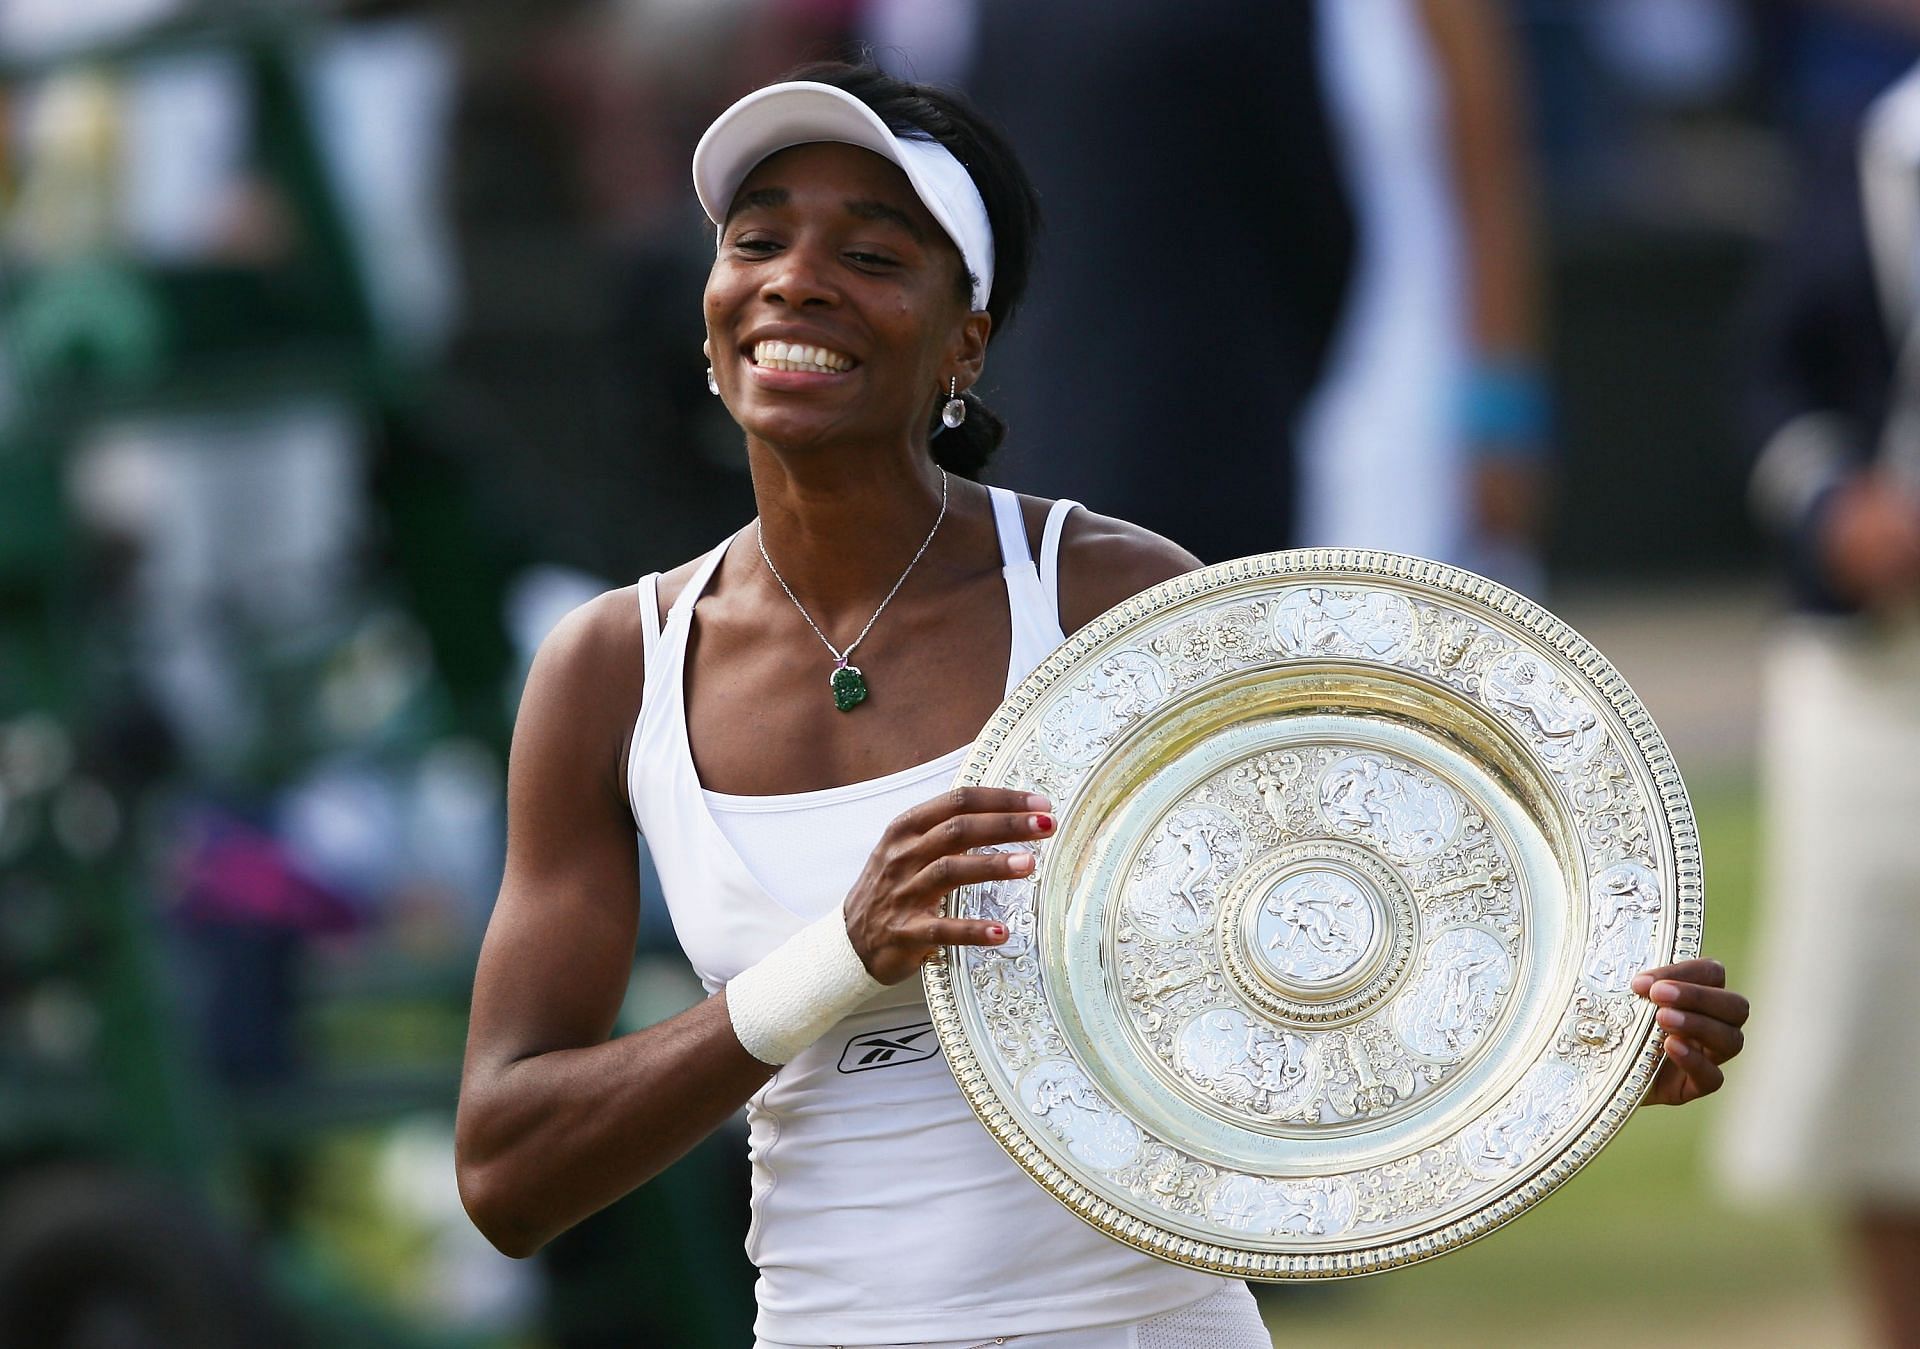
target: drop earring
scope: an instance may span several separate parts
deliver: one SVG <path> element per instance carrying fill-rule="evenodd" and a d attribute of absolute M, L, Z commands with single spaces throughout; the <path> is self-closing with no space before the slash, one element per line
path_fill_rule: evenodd
<path fill-rule="evenodd" d="M 964 401 L 957 394 L 957 376 L 950 378 L 949 398 L 945 403 L 941 412 L 941 420 L 945 427 L 951 429 L 958 427 L 965 421 L 966 409 Z"/>
<path fill-rule="evenodd" d="M 718 396 L 720 392 L 713 366 L 709 365 L 706 369 L 706 385 L 710 394 Z"/>

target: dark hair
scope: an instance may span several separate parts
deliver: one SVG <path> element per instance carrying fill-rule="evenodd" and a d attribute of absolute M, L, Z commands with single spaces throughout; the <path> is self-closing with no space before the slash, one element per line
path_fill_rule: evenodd
<path fill-rule="evenodd" d="M 1011 322 L 1027 287 L 1040 221 L 1037 193 L 1003 134 L 958 95 L 935 87 L 898 80 L 873 65 L 833 61 L 809 64 L 791 71 L 782 79 L 815 81 L 846 91 L 871 108 L 896 134 L 932 139 L 950 151 L 970 175 L 984 203 L 994 242 L 994 277 L 987 307 L 995 337 Z M 1006 426 L 972 391 L 961 394 L 968 412 L 961 427 L 948 429 L 935 417 L 931 447 L 934 460 L 950 472 L 976 479 L 1004 437 Z M 961 294 L 970 297 L 972 280 L 961 267 Z"/>

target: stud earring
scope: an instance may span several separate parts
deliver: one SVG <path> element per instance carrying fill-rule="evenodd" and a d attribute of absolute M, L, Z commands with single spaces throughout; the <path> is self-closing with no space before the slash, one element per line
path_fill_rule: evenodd
<path fill-rule="evenodd" d="M 713 366 L 709 365 L 706 369 L 706 384 L 710 394 L 718 396 L 720 392 Z"/>
<path fill-rule="evenodd" d="M 942 408 L 941 420 L 945 427 L 952 429 L 958 427 L 965 421 L 966 409 L 964 402 L 957 394 L 957 376 L 950 378 L 950 396 Z"/>

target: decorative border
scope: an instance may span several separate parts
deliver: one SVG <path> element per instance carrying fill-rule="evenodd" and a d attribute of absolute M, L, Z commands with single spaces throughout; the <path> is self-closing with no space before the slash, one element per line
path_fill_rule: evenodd
<path fill-rule="evenodd" d="M 1435 561 L 1377 550 L 1322 548 L 1260 554 L 1201 569 L 1165 581 L 1116 606 L 1073 635 L 1011 692 L 981 731 L 956 779 L 956 785 L 982 785 L 998 755 L 1045 693 L 1078 670 L 1087 655 L 1119 635 L 1189 601 L 1261 580 L 1338 582 L 1385 578 L 1468 603 L 1536 639 L 1613 710 L 1655 788 L 1658 821 L 1674 859 L 1675 903 L 1669 960 L 1690 959 L 1699 953 L 1704 921 L 1703 867 L 1696 819 L 1673 756 L 1644 705 L 1616 669 L 1591 643 L 1542 606 L 1485 577 Z M 952 948 L 946 948 L 924 967 L 924 983 L 933 1024 L 957 1083 L 988 1132 L 1032 1178 L 1077 1216 L 1117 1240 L 1174 1263 L 1228 1275 L 1274 1281 L 1359 1276 L 1409 1264 L 1458 1248 L 1520 1215 L 1562 1184 L 1616 1134 L 1647 1091 L 1662 1055 L 1662 1032 L 1651 1026 L 1623 1080 L 1574 1137 L 1533 1165 L 1526 1177 L 1467 1215 L 1433 1231 L 1393 1242 L 1335 1251 L 1288 1253 L 1244 1249 L 1178 1234 L 1113 1204 L 1055 1163 L 995 1092 L 965 1032 L 951 980 Z"/>

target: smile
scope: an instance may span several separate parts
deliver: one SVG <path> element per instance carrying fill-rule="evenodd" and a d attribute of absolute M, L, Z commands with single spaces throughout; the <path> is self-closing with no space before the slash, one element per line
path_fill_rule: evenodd
<path fill-rule="evenodd" d="M 767 340 L 756 343 L 752 352 L 752 361 L 757 366 L 778 370 L 817 373 L 839 373 L 851 369 L 856 363 L 850 356 L 822 347 Z"/>

